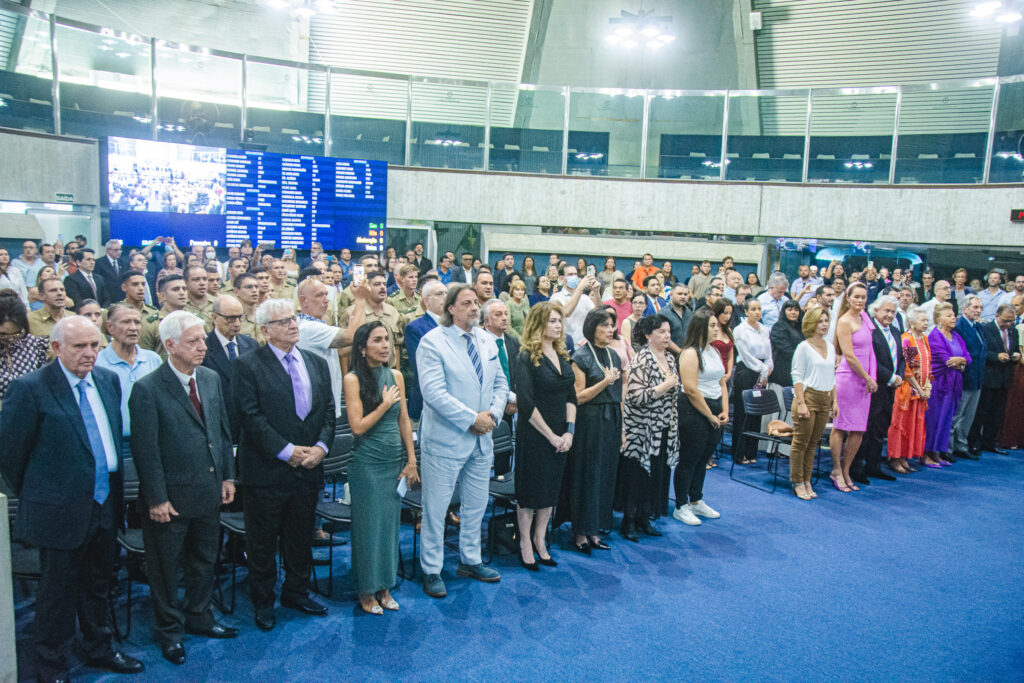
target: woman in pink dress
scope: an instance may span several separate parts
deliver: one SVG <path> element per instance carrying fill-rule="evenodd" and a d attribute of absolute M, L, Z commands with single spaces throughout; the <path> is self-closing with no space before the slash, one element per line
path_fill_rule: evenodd
<path fill-rule="evenodd" d="M 870 405 L 870 394 L 877 390 L 876 375 L 876 362 L 872 341 L 873 324 L 865 309 L 868 291 L 864 284 L 856 281 L 846 289 L 838 314 L 835 338 L 837 356 L 842 356 L 836 371 L 836 402 L 838 411 L 833 420 L 833 427 L 830 437 L 830 447 L 833 463 L 831 478 L 834 487 L 842 493 L 860 489 L 853 484 L 850 474 L 850 466 L 860 446 L 867 424 Z"/>

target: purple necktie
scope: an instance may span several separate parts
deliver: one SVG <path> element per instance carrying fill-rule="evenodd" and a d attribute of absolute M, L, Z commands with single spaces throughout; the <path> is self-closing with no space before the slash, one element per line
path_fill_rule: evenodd
<path fill-rule="evenodd" d="M 293 389 L 295 404 L 295 413 L 302 421 L 306 418 L 310 411 L 310 404 L 311 400 L 309 388 L 304 380 L 298 364 L 298 359 L 291 352 L 283 357 L 288 367 L 288 373 L 290 377 Z"/>

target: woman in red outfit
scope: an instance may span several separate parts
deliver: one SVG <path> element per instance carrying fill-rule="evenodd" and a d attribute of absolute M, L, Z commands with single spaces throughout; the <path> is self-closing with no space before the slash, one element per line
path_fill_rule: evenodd
<path fill-rule="evenodd" d="M 906 474 L 912 471 L 909 464 L 910 458 L 921 458 L 925 466 L 939 468 L 938 462 L 924 461 L 925 431 L 925 413 L 931 390 L 931 352 L 925 332 L 928 326 L 927 311 L 912 307 L 907 314 L 909 330 L 902 335 L 901 347 L 906 363 L 904 382 L 896 389 L 891 423 L 888 433 L 888 448 L 889 467 L 895 472 Z"/>

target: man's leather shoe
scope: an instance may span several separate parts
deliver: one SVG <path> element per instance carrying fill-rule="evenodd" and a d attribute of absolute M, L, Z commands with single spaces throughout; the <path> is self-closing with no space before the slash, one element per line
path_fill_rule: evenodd
<path fill-rule="evenodd" d="M 190 634 L 202 636 L 215 639 L 229 639 L 237 637 L 238 633 L 238 629 L 233 627 L 222 625 L 215 622 L 212 626 L 204 628 L 190 628 L 186 626 L 185 631 Z"/>
<path fill-rule="evenodd" d="M 269 607 L 256 607 L 254 611 L 255 613 L 255 622 L 258 628 L 264 631 L 270 631 L 274 629 L 276 625 L 276 619 L 272 605 Z"/>
<path fill-rule="evenodd" d="M 885 472 L 880 469 L 874 469 L 870 470 L 866 470 L 865 475 L 870 478 L 879 479 L 887 481 L 895 481 L 897 478 Z"/>
<path fill-rule="evenodd" d="M 870 482 L 866 473 L 862 471 L 860 472 L 851 472 L 850 478 L 855 482 L 864 485 L 870 485 Z"/>
<path fill-rule="evenodd" d="M 645 526 L 640 527 L 640 531 L 646 535 L 654 537 L 658 537 L 663 536 L 662 532 L 661 532 L 649 522 Z"/>
<path fill-rule="evenodd" d="M 327 607 L 316 602 L 307 596 L 296 599 L 281 599 L 281 605 L 288 608 L 295 609 L 307 615 L 321 617 L 327 615 L 328 611 Z"/>
<path fill-rule="evenodd" d="M 482 582 L 491 583 L 496 583 L 500 581 L 501 576 L 499 572 L 481 563 L 473 565 L 459 563 L 456 572 L 456 576 L 472 578 Z"/>
<path fill-rule="evenodd" d="M 445 585 L 439 574 L 424 574 L 423 587 L 425 593 L 431 597 L 436 598 L 443 598 L 447 595 Z"/>
<path fill-rule="evenodd" d="M 961 452 L 963 451 L 957 453 L 957 457 L 964 459 L 968 459 L 971 460 L 976 461 L 980 459 L 978 454 L 973 452 Z"/>
<path fill-rule="evenodd" d="M 995 453 L 1002 455 L 1006 455 L 1009 453 L 1008 450 L 998 446 L 995 446 L 988 450 Z"/>
<path fill-rule="evenodd" d="M 182 643 L 180 641 L 175 643 L 165 644 L 161 648 L 163 658 L 175 665 L 181 665 L 185 663 L 186 659 L 186 654 Z"/>
<path fill-rule="evenodd" d="M 114 673 L 127 674 L 132 674 L 141 673 L 145 667 L 141 661 L 118 651 L 114 651 L 103 657 L 90 659 L 86 662 L 90 667 L 106 669 Z"/>
<path fill-rule="evenodd" d="M 945 460 L 949 461 L 947 462 L 955 463 L 957 459 L 956 453 L 953 452 L 945 454 Z M 940 458 L 942 458 L 942 454 L 940 454 Z"/>

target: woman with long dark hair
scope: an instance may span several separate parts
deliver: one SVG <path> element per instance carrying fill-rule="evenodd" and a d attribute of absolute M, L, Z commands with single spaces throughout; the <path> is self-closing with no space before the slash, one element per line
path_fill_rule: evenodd
<path fill-rule="evenodd" d="M 782 314 L 779 320 L 772 328 L 770 335 L 770 341 L 772 349 L 773 369 L 768 381 L 782 387 L 789 387 L 793 386 L 791 371 L 792 362 L 796 347 L 805 340 L 801 327 L 801 319 L 802 313 L 799 302 L 793 299 L 789 299 L 782 305 Z"/>
<path fill-rule="evenodd" d="M 47 361 L 48 338 L 36 336 L 28 333 L 29 326 L 26 308 L 14 290 L 0 290 L 0 398 L 14 379 L 40 368 Z"/>
<path fill-rule="evenodd" d="M 583 331 L 586 342 L 575 351 L 572 358 L 577 404 L 577 431 L 574 446 L 569 455 L 568 478 L 569 504 L 576 549 L 585 554 L 590 554 L 591 549 L 609 549 L 598 533 L 600 529 L 611 529 L 616 475 L 622 438 L 622 381 L 620 357 L 611 347 L 617 331 L 614 311 L 601 307 L 588 312 L 583 324 Z"/>
<path fill-rule="evenodd" d="M 523 258 L 522 273 L 522 280 L 525 286 L 527 296 L 533 294 L 536 290 L 539 275 L 535 267 L 535 259 L 531 256 L 527 256 Z"/>
<path fill-rule="evenodd" d="M 749 425 L 741 393 L 745 390 L 765 387 L 773 367 L 770 333 L 767 327 L 761 323 L 762 308 L 759 300 L 755 298 L 748 298 L 745 303 L 746 319 L 733 331 L 737 358 L 736 369 L 733 378 L 733 415 L 732 456 L 734 464 L 751 465 L 755 463 L 758 444 L 757 440 L 744 436 L 743 431 L 754 431 L 757 427 L 751 419 Z"/>
<path fill-rule="evenodd" d="M 356 438 L 348 471 L 351 499 L 352 531 L 352 567 L 361 606 L 365 612 L 381 615 L 384 609 L 397 611 L 398 605 L 388 591 L 396 584 L 399 555 L 398 539 L 401 507 L 397 486 L 403 477 L 409 487 L 419 481 L 411 424 L 406 408 L 404 380 L 400 372 L 389 369 L 390 339 L 388 331 L 379 320 L 362 324 L 354 333 L 349 372 L 344 379 L 344 391 L 348 421 Z"/>
<path fill-rule="evenodd" d="M 682 390 L 679 401 L 679 431 L 680 453 L 674 476 L 675 506 L 674 518 L 691 526 L 701 525 L 700 517 L 715 519 L 721 516 L 704 501 L 703 488 L 706 472 L 706 465 L 721 437 L 721 426 L 728 422 L 728 393 L 725 368 L 721 361 L 721 355 L 712 345 L 719 323 L 712 310 L 702 306 L 691 318 L 683 344 L 679 362 Z"/>
<path fill-rule="evenodd" d="M 9 289 L 15 291 L 22 303 L 27 306 L 29 302 L 28 295 L 28 291 L 22 275 L 18 268 L 11 265 L 11 259 L 8 250 L 4 248 L 0 248 L 0 290 Z"/>

